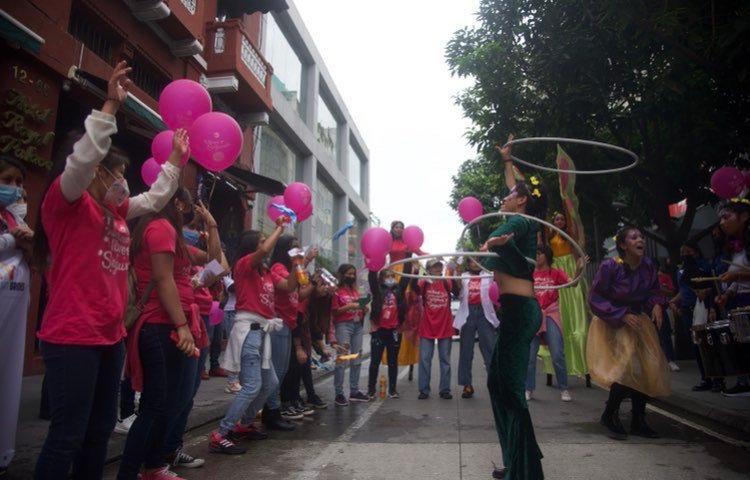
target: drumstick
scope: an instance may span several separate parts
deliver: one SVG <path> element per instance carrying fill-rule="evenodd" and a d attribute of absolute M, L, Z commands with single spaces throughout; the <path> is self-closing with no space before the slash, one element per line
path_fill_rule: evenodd
<path fill-rule="evenodd" d="M 741 264 L 736 263 L 729 260 L 723 259 L 722 258 L 721 262 L 727 264 L 735 266 L 746 270 L 750 270 L 750 266 L 748 266 Z"/>
<path fill-rule="evenodd" d="M 690 279 L 691 281 L 696 282 L 712 281 L 716 281 L 720 279 L 720 277 L 716 276 L 713 276 L 709 277 L 694 277 Z"/>

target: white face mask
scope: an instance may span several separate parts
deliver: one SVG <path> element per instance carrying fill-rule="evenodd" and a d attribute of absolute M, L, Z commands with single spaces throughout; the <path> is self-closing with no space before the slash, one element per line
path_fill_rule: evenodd
<path fill-rule="evenodd" d="M 27 212 L 27 204 L 13 203 L 15 204 L 8 205 L 5 209 L 16 217 L 21 219 L 25 219 Z"/>
<path fill-rule="evenodd" d="M 116 178 L 107 168 L 102 166 L 107 173 L 115 179 L 111 185 L 108 188 L 105 194 L 104 201 L 106 203 L 114 205 L 118 207 L 122 205 L 129 196 L 129 187 L 125 178 Z"/>

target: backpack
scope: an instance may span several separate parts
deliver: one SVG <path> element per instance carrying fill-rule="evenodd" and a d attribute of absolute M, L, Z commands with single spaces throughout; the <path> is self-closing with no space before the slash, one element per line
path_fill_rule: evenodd
<path fill-rule="evenodd" d="M 152 276 L 139 299 L 137 292 L 137 279 L 133 267 L 129 266 L 127 276 L 127 299 L 123 319 L 124 325 L 127 331 L 133 326 L 140 315 L 151 291 L 155 285 L 155 278 Z"/>

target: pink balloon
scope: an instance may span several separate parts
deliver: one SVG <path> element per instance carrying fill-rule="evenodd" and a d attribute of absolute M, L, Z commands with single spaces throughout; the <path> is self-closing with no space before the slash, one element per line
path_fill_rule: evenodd
<path fill-rule="evenodd" d="M 488 291 L 489 297 L 493 304 L 498 305 L 499 303 L 499 290 L 498 286 L 496 282 L 492 281 L 490 284 Z"/>
<path fill-rule="evenodd" d="M 161 165 L 153 158 L 150 158 L 143 162 L 141 169 L 141 173 L 142 179 L 146 185 L 151 186 L 156 180 L 161 169 Z"/>
<path fill-rule="evenodd" d="M 372 258 L 368 257 L 365 258 L 365 265 L 368 270 L 377 271 L 381 269 L 386 263 L 386 259 L 385 254 L 381 256 L 373 257 Z"/>
<path fill-rule="evenodd" d="M 297 215 L 297 221 L 300 222 L 305 220 L 310 217 L 313 211 L 313 208 L 311 203 L 306 207 L 304 208 L 300 211 L 298 212 L 294 211 Z"/>
<path fill-rule="evenodd" d="M 221 112 L 209 112 L 198 118 L 193 124 L 189 131 L 190 147 L 195 160 L 207 169 L 213 171 L 220 171 L 231 165 L 239 155 L 242 149 L 243 141 L 243 135 L 238 123 L 230 116 Z"/>
<path fill-rule="evenodd" d="M 212 302 L 209 314 L 209 325 L 215 325 L 220 324 L 222 320 L 223 312 L 219 306 L 219 301 L 212 301 Z"/>
<path fill-rule="evenodd" d="M 746 181 L 744 175 L 736 168 L 732 166 L 723 166 L 715 171 L 711 177 L 710 183 L 712 191 L 718 196 L 722 198 L 730 198 L 738 196 L 742 191 L 745 186 Z"/>
<path fill-rule="evenodd" d="M 415 225 L 410 225 L 403 229 L 402 238 L 410 250 L 414 251 L 418 251 L 422 245 L 424 241 L 424 234 L 421 228 Z"/>
<path fill-rule="evenodd" d="M 285 206 L 284 202 L 284 198 L 281 194 L 273 197 L 267 202 L 266 207 L 266 212 L 269 218 L 273 221 L 279 216 L 285 213 L 283 211 L 273 206 L 274 202 L 276 204 L 284 205 Z"/>
<path fill-rule="evenodd" d="M 167 160 L 172 150 L 172 144 L 174 132 L 170 130 L 166 130 L 157 134 L 152 141 L 151 148 L 152 157 L 160 164 L 164 164 Z M 180 165 L 183 166 L 187 161 L 189 157 L 189 152 L 184 154 L 180 160 Z"/>
<path fill-rule="evenodd" d="M 468 196 L 463 198 L 458 205 L 458 210 L 459 214 L 464 221 L 469 222 L 473 220 L 479 216 L 483 214 L 483 208 L 481 202 L 476 198 L 472 196 Z"/>
<path fill-rule="evenodd" d="M 178 79 L 168 84 L 162 91 L 159 97 L 158 108 L 164 122 L 170 130 L 175 130 L 179 128 L 190 128 L 198 118 L 212 110 L 212 104 L 210 96 L 204 87 L 195 81 L 184 79 Z"/>
<path fill-rule="evenodd" d="M 369 258 L 378 258 L 385 255 L 390 251 L 392 244 L 392 237 L 388 231 L 381 227 L 371 227 L 363 233 L 360 241 L 361 249 L 365 256 Z"/>
<path fill-rule="evenodd" d="M 284 195 L 285 205 L 298 213 L 304 210 L 304 208 L 311 204 L 312 195 L 308 186 L 301 182 L 292 182 L 285 188 Z"/>

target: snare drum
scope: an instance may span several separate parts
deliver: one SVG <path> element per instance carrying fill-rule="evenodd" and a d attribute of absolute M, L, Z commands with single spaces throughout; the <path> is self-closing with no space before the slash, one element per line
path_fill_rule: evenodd
<path fill-rule="evenodd" d="M 741 343 L 736 341 L 732 333 L 729 320 L 721 320 L 706 325 L 706 342 L 708 345 L 709 354 L 714 362 L 717 355 L 721 366 L 721 375 L 713 374 L 709 375 L 707 369 L 707 376 L 728 376 L 743 375 L 750 374 L 750 343 Z"/>
<path fill-rule="evenodd" d="M 736 341 L 742 343 L 750 343 L 750 307 L 742 307 L 730 311 L 729 314 L 730 329 Z"/>
<path fill-rule="evenodd" d="M 718 347 L 719 341 L 714 341 L 714 338 L 709 339 L 708 334 L 707 324 L 692 325 L 691 334 L 693 342 L 698 348 L 706 377 L 724 377 L 724 370 L 720 354 Z"/>

